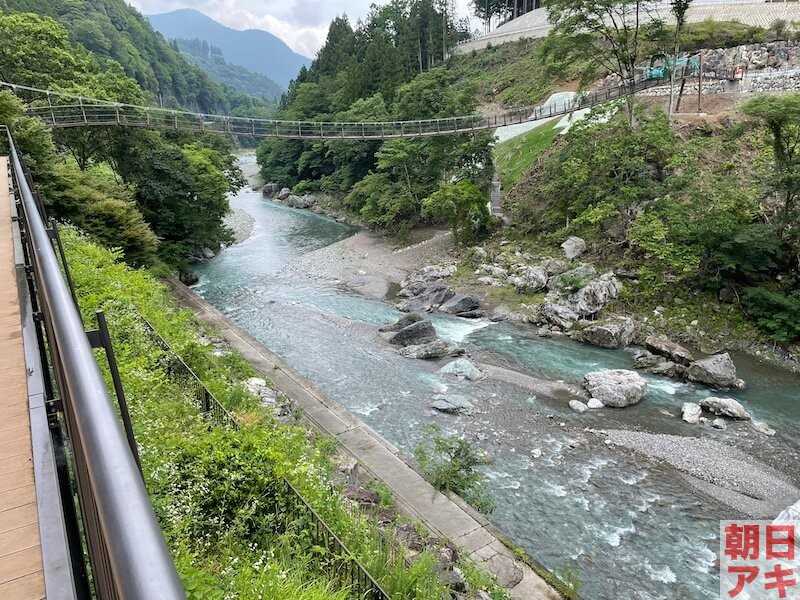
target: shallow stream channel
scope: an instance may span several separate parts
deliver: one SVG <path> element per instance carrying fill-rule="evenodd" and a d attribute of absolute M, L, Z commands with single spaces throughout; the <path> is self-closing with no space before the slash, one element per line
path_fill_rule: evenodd
<path fill-rule="evenodd" d="M 719 580 L 715 565 L 720 520 L 745 516 L 732 505 L 703 492 L 703 482 L 664 463 L 607 442 L 608 438 L 589 430 L 621 430 L 685 436 L 686 444 L 675 444 L 673 450 L 689 463 L 707 458 L 704 439 L 726 444 L 708 468 L 725 468 L 729 451 L 738 456 L 740 451 L 759 466 L 752 469 L 786 483 L 789 494 L 800 485 L 800 379 L 781 370 L 762 366 L 742 356 L 734 357 L 747 389 L 731 393 L 758 419 L 776 430 L 776 436 L 766 436 L 747 422 L 731 422 L 726 431 L 684 423 L 679 416 L 682 403 L 715 394 L 709 389 L 651 376 L 646 400 L 635 407 L 574 413 L 563 399 L 544 397 L 524 376 L 519 384 L 491 376 L 476 382 L 460 381 L 437 372 L 443 363 L 405 359 L 377 335 L 377 328 L 403 316 L 389 303 L 357 295 L 338 285 L 299 275 L 286 267 L 300 257 L 353 235 L 354 229 L 308 211 L 292 209 L 270 201 L 248 188 L 231 199 L 231 207 L 248 212 L 255 220 L 252 236 L 195 268 L 201 279 L 194 290 L 375 430 L 409 454 L 422 437 L 424 424 L 436 422 L 446 431 L 459 433 L 488 450 L 494 461 L 486 470 L 497 506 L 490 518 L 500 530 L 544 565 L 557 571 L 574 570 L 580 582 L 580 596 L 590 600 L 719 598 Z M 435 315 L 430 315 L 441 338 L 465 345 L 473 362 L 488 364 L 535 378 L 579 384 L 586 372 L 609 368 L 631 368 L 634 360 L 629 352 L 604 350 L 570 341 L 538 338 L 529 326 Z M 465 395 L 476 408 L 474 414 L 461 416 L 437 414 L 429 408 L 434 395 L 445 391 Z"/>

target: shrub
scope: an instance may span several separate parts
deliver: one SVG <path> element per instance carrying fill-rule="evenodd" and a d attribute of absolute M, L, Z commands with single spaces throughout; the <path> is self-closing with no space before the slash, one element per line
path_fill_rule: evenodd
<path fill-rule="evenodd" d="M 756 322 L 759 328 L 769 333 L 776 342 L 792 342 L 800 339 L 800 291 L 795 291 L 789 294 L 769 290 L 759 287 L 745 289 L 743 296 L 744 304 L 749 314 Z"/>

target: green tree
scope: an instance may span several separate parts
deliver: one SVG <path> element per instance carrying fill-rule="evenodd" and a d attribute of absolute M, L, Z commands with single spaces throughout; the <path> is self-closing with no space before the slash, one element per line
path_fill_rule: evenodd
<path fill-rule="evenodd" d="M 673 68 L 670 69 L 670 98 L 668 115 L 672 117 L 674 110 L 674 100 L 675 84 L 677 63 L 680 51 L 681 36 L 686 20 L 686 14 L 693 0 L 670 0 L 670 10 L 676 22 L 674 34 L 674 41 Z"/>
<path fill-rule="evenodd" d="M 747 115 L 761 119 L 766 125 L 771 135 L 774 160 L 775 176 L 772 185 L 773 191 L 782 198 L 782 208 L 780 212 L 780 230 L 783 235 L 791 236 L 797 233 L 797 199 L 800 194 L 800 94 L 789 94 L 782 96 L 762 96 L 749 101 L 742 106 L 742 110 Z"/>
<path fill-rule="evenodd" d="M 577 61 L 584 65 L 583 81 L 587 82 L 599 75 L 614 74 L 632 93 L 635 80 L 637 63 L 643 58 L 645 31 L 660 27 L 661 23 L 656 17 L 654 0 L 548 0 L 546 7 L 552 28 L 549 37 L 563 54 L 562 60 Z M 629 126 L 633 126 L 635 114 L 635 97 L 631 92 L 626 99 Z"/>
<path fill-rule="evenodd" d="M 454 245 L 467 245 L 473 243 L 478 239 L 488 233 L 491 219 L 488 207 L 488 196 L 472 182 L 467 180 L 463 180 L 454 184 L 450 183 L 443 183 L 437 191 L 424 200 L 422 215 L 439 221 L 449 221 L 451 226 Z"/>

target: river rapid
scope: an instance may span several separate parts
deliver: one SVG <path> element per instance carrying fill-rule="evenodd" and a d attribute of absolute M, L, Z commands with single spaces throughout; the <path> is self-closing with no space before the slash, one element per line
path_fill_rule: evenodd
<path fill-rule="evenodd" d="M 350 293 L 341 286 L 301 276 L 284 268 L 303 255 L 353 235 L 354 229 L 313 213 L 274 204 L 248 188 L 231 199 L 231 206 L 249 213 L 254 219 L 254 235 L 195 268 L 200 280 L 195 291 L 394 444 L 410 454 L 426 423 L 436 422 L 446 430 L 460 433 L 489 451 L 494 461 L 486 470 L 497 506 L 490 519 L 509 537 L 549 568 L 577 570 L 582 597 L 589 599 L 698 599 L 719 597 L 719 582 L 714 565 L 718 548 L 719 519 L 739 518 L 741 514 L 697 490 L 676 470 L 612 445 L 586 428 L 635 430 L 712 438 L 752 454 L 798 486 L 796 465 L 800 459 L 800 379 L 785 372 L 753 363 L 744 357 L 734 357 L 748 388 L 732 394 L 756 417 L 778 431 L 774 438 L 763 435 L 746 423 L 733 423 L 725 432 L 683 423 L 678 416 L 682 404 L 711 394 L 710 390 L 662 378 L 648 377 L 649 393 L 643 404 L 623 410 L 605 409 L 579 415 L 567 408 L 566 400 L 546 399 L 527 389 L 490 378 L 477 382 L 461 382 L 436 373 L 442 364 L 402 358 L 377 335 L 377 328 L 402 316 L 388 303 Z M 606 368 L 632 368 L 632 355 L 559 340 L 537 338 L 528 327 L 431 315 L 440 337 L 466 345 L 472 359 L 546 379 L 579 383 L 586 372 Z M 432 413 L 431 398 L 444 390 L 465 395 L 477 408 L 475 415 L 457 417 Z"/>

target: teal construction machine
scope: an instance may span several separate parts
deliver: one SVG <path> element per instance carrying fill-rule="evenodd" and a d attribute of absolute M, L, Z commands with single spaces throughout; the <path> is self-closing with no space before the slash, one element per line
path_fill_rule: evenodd
<path fill-rule="evenodd" d="M 694 57 L 681 57 L 676 60 L 662 53 L 653 55 L 650 61 L 650 65 L 646 72 L 646 79 L 650 80 L 659 79 L 661 80 L 670 78 L 672 70 L 676 69 L 676 74 L 680 74 L 688 76 L 693 76 L 699 74 L 699 67 L 697 61 Z"/>

